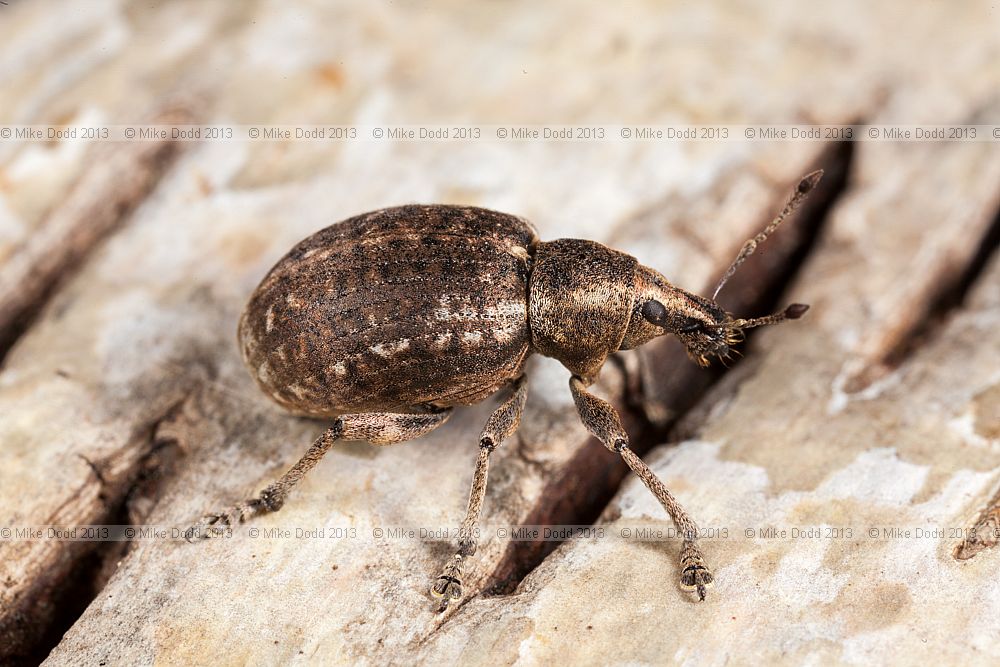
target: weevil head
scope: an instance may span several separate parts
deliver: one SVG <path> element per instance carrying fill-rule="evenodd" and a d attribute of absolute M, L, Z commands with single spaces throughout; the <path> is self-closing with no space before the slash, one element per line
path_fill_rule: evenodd
<path fill-rule="evenodd" d="M 688 292 L 671 284 L 660 274 L 651 268 L 639 265 L 635 274 L 635 295 L 631 317 L 620 349 L 632 349 L 664 334 L 673 334 L 685 347 L 690 358 L 700 365 L 708 366 L 712 357 L 728 359 L 734 345 L 743 339 L 745 329 L 801 317 L 809 307 L 802 304 L 793 304 L 780 313 L 756 319 L 736 318 L 710 299 Z"/>
<path fill-rule="evenodd" d="M 633 349 L 661 335 L 672 334 L 683 343 L 690 357 L 704 367 L 712 356 L 726 357 L 732 345 L 741 339 L 741 332 L 731 326 L 733 318 L 713 301 L 674 286 L 655 270 L 641 265 L 636 269 L 635 282 L 635 295 L 632 314 L 621 349 Z"/>

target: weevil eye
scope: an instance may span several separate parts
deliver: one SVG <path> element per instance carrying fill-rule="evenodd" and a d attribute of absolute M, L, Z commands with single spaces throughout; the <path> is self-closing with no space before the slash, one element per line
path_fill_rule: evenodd
<path fill-rule="evenodd" d="M 678 332 L 687 334 L 699 332 L 703 330 L 704 325 L 701 321 L 694 318 L 686 318 L 685 320 L 678 329 Z"/>
<path fill-rule="evenodd" d="M 650 299 L 643 303 L 640 310 L 642 316 L 649 322 L 657 326 L 664 327 L 667 323 L 667 311 L 664 305 L 654 299 Z"/>

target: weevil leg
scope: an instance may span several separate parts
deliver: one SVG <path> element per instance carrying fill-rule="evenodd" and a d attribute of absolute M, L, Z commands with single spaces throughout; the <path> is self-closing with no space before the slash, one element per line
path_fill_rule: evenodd
<path fill-rule="evenodd" d="M 704 600 L 706 589 L 713 581 L 713 576 L 705 562 L 697 541 L 698 529 L 696 524 L 665 486 L 636 454 L 628 447 L 628 437 L 614 408 L 607 402 L 585 390 L 588 383 L 578 376 L 573 376 L 569 382 L 577 409 L 582 421 L 589 431 L 609 449 L 618 453 L 634 473 L 639 477 L 668 513 L 678 530 L 684 537 L 680 556 L 681 572 L 680 581 L 682 589 L 697 592 L 699 599 Z"/>
<path fill-rule="evenodd" d="M 416 414 L 394 413 L 364 413 L 343 415 L 326 431 L 315 440 L 303 457 L 280 478 L 262 491 L 259 496 L 239 503 L 221 511 L 204 515 L 200 520 L 185 531 L 185 538 L 189 541 L 197 537 L 205 538 L 221 534 L 221 526 L 233 526 L 259 514 L 278 511 L 283 505 L 290 491 L 322 458 L 335 442 L 342 440 L 363 440 L 378 445 L 388 445 L 410 440 L 432 431 L 445 423 L 452 413 L 452 408 L 436 412 Z"/>
<path fill-rule="evenodd" d="M 480 447 L 469 498 L 467 513 L 460 527 L 458 549 L 444 567 L 442 573 L 431 586 L 431 595 L 442 600 L 438 611 L 443 612 L 450 601 L 462 597 L 462 573 L 465 560 L 475 554 L 478 540 L 477 527 L 485 497 L 490 456 L 495 449 L 518 428 L 526 401 L 528 387 L 526 379 L 522 374 L 512 385 L 512 393 L 492 414 L 484 427 L 479 440 Z"/>

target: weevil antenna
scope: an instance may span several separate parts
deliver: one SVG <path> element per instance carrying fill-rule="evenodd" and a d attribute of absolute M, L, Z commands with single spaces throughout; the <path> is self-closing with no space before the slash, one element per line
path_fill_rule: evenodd
<path fill-rule="evenodd" d="M 729 325 L 734 328 L 745 329 L 779 323 L 786 320 L 799 318 L 808 310 L 809 306 L 805 304 L 794 303 L 786 307 L 783 311 L 759 318 L 733 320 Z"/>
<path fill-rule="evenodd" d="M 781 212 L 760 232 L 752 238 L 746 241 L 742 248 L 719 282 L 712 295 L 712 300 L 714 301 L 724 285 L 733 276 L 740 265 L 753 254 L 759 245 L 764 242 L 797 207 L 805 200 L 815 187 L 823 175 L 823 170 L 816 170 L 803 177 Z"/>

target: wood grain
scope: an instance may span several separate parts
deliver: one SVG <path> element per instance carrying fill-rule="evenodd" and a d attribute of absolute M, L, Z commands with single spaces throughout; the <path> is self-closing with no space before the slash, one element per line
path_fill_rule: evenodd
<path fill-rule="evenodd" d="M 190 145 L 159 177 L 154 193 L 111 227 L 83 228 L 86 215 L 134 192 L 117 160 L 84 165 L 81 152 L 0 149 L 1 249 L 30 246 L 56 281 L 44 305 L 5 290 L 0 299 L 38 307 L 38 315 L 9 351 L 0 376 L 0 527 L 109 523 L 182 527 L 206 510 L 255 494 L 297 459 L 326 423 L 290 417 L 261 395 L 243 369 L 234 335 L 240 309 L 265 273 L 293 244 L 335 221 L 376 208 L 414 202 L 486 206 L 530 219 L 543 238 L 588 237 L 629 252 L 687 290 L 710 289 L 743 241 L 771 218 L 797 179 L 815 167 L 848 166 L 829 219 L 820 207 L 782 230 L 727 286 L 728 307 L 794 299 L 813 305 L 804 320 L 760 333 L 706 398 L 684 381 L 688 361 L 651 348 L 641 392 L 631 365 L 607 364 L 597 391 L 621 409 L 626 428 L 657 445 L 678 416 L 689 439 L 654 450 L 649 463 L 703 527 L 919 525 L 922 520 L 971 527 L 996 491 L 996 265 L 978 277 L 967 274 L 996 226 L 1000 169 L 992 143 L 855 143 L 852 152 L 825 142 L 208 142 Z M 520 433 L 494 453 L 484 511 L 487 532 L 464 584 L 469 600 L 440 617 L 426 591 L 454 543 L 400 537 L 389 528 L 456 529 L 465 509 L 481 429 L 495 402 L 462 409 L 438 432 L 400 447 L 338 446 L 297 488 L 281 511 L 209 544 L 150 539 L 121 544 L 38 540 L 0 541 L 0 660 L 135 664 L 322 662 L 343 663 L 622 661 L 862 660 L 885 656 L 916 628 L 936 647 L 962 637 L 974 658 L 996 658 L 988 624 L 997 601 L 993 548 L 956 565 L 952 542 L 708 540 L 704 549 L 719 576 L 707 603 L 698 606 L 676 589 L 676 541 L 523 542 L 497 528 L 600 519 L 608 529 L 667 520 L 635 479 L 614 496 L 625 467 L 589 437 L 575 416 L 563 367 L 542 358 L 528 365 L 531 387 Z M 906 10 L 857 3 L 805 12 L 793 2 L 758 11 L 733 2 L 702 8 L 679 3 L 634 5 L 619 14 L 561 3 L 475 10 L 456 2 L 431 13 L 407 6 L 149 5 L 112 0 L 52 23 L 52 2 L 1 6 L 0 53 L 5 59 L 2 122 L 58 123 L 68 118 L 131 122 L 135 108 L 154 108 L 184 80 L 212 90 L 206 123 L 586 123 L 995 122 L 1000 30 L 987 2 L 951 7 L 919 2 Z M 22 259 L 4 251 L 0 275 L 27 275 Z M 944 307 L 944 297 L 969 280 L 968 300 Z M 72 182 L 98 182 L 94 191 L 66 196 Z M 754 286 L 784 275 L 791 291 Z M 818 237 L 791 241 L 801 221 Z M 907 38 L 887 50 L 886 32 Z M 84 229 L 82 242 L 57 230 Z M 810 253 L 794 270 L 796 247 Z"/>

